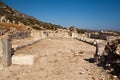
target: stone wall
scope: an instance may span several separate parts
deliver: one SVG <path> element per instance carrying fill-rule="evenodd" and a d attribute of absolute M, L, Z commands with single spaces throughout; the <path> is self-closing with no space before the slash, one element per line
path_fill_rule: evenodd
<path fill-rule="evenodd" d="M 43 32 L 45 31 L 40 31 L 32 30 L 31 33 L 31 37 L 37 40 L 38 40 L 42 39 L 47 38 L 47 33 Z"/>
<path fill-rule="evenodd" d="M 112 33 L 105 32 L 107 33 L 103 32 L 96 32 L 94 33 L 90 33 L 90 38 L 97 39 L 107 40 L 107 37 L 112 36 L 117 36 L 115 37 L 120 36 L 119 34 L 112 32 L 114 33 L 110 32 Z"/>
<path fill-rule="evenodd" d="M 27 38 L 31 36 L 31 31 L 27 30 L 29 31 L 18 31 L 10 32 L 9 34 L 12 39 L 20 39 Z"/>
<path fill-rule="evenodd" d="M 69 33 L 65 33 L 59 32 L 60 33 L 56 32 L 52 32 L 48 34 L 48 38 L 57 39 L 70 38 L 70 37 Z"/>
<path fill-rule="evenodd" d="M 62 38 L 60 39 L 65 38 L 70 38 L 70 37 L 69 33 L 65 32 L 67 33 L 58 32 L 49 30 L 43 31 L 34 31 L 34 29 L 31 33 L 31 37 L 32 37 L 36 39 L 41 39 L 48 38 L 55 39 L 59 39 Z"/>
<path fill-rule="evenodd" d="M 74 32 L 70 32 L 66 30 L 61 30 L 55 31 L 47 30 L 43 32 L 44 36 L 45 34 L 47 38 L 57 39 L 70 38 L 79 38 L 80 35 L 79 34 Z"/>

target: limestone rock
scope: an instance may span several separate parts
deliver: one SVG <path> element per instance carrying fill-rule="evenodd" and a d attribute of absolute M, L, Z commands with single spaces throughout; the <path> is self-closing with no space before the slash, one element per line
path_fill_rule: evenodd
<path fill-rule="evenodd" d="M 34 56 L 32 55 L 13 55 L 12 60 L 12 64 L 21 65 L 33 65 L 34 63 Z"/>

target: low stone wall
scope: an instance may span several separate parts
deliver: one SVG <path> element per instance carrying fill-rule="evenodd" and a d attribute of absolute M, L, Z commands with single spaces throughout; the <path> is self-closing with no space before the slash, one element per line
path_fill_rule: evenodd
<path fill-rule="evenodd" d="M 58 33 L 52 32 L 54 33 L 49 33 L 48 36 L 48 38 L 57 39 L 70 38 L 71 38 L 69 34 L 70 33 Z"/>
<path fill-rule="evenodd" d="M 114 34 L 106 33 L 102 33 L 98 32 L 100 33 L 92 33 L 90 34 L 90 38 L 97 39 L 107 40 L 107 37 L 112 36 L 116 37 L 120 36 L 119 34 L 116 34 L 112 33 Z"/>
<path fill-rule="evenodd" d="M 31 33 L 31 37 L 37 40 L 43 39 L 48 37 L 48 36 L 44 31 L 40 31 L 32 30 Z"/>
<path fill-rule="evenodd" d="M 40 40 L 42 39 L 39 39 L 35 38 L 37 39 L 34 38 L 30 40 L 29 39 L 26 43 L 26 41 L 21 44 L 13 44 L 12 47 L 14 50 L 15 51 L 22 48 L 33 44 L 39 41 Z"/>
<path fill-rule="evenodd" d="M 47 38 L 56 39 L 71 38 L 79 38 L 79 34 L 74 32 L 64 31 L 65 32 L 59 31 L 44 31 L 43 33 L 45 34 Z"/>
<path fill-rule="evenodd" d="M 81 41 L 88 43 L 92 45 L 96 46 L 97 43 L 107 42 L 104 40 L 96 39 L 86 38 L 88 37 L 79 36 L 81 37 L 77 38 L 78 39 Z"/>
<path fill-rule="evenodd" d="M 20 31 L 10 32 L 9 34 L 12 39 L 20 39 L 27 38 L 31 36 L 31 31 L 27 30 L 29 31 Z"/>
<path fill-rule="evenodd" d="M 32 45 L 33 44 L 43 39 L 47 38 L 47 36 L 42 32 L 44 31 L 32 31 L 30 37 L 31 35 L 31 37 L 19 40 L 17 41 L 17 39 L 16 42 L 18 42 L 18 43 L 13 43 L 12 42 L 12 47 L 15 51 L 26 46 Z M 19 43 L 20 42 L 19 41 L 21 42 L 23 43 Z"/>

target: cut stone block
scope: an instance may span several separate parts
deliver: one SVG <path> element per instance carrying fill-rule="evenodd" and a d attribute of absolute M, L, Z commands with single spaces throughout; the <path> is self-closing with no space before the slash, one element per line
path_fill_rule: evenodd
<path fill-rule="evenodd" d="M 34 56 L 32 55 L 13 55 L 12 60 L 12 64 L 21 65 L 33 65 L 34 63 Z"/>
<path fill-rule="evenodd" d="M 11 41 L 9 37 L 10 36 L 5 36 L 7 35 L 3 36 L 0 38 L 0 65 L 4 66 L 2 67 L 6 67 L 10 66 L 11 62 L 11 53 L 12 55 L 11 50 L 11 42 L 9 41 Z"/>

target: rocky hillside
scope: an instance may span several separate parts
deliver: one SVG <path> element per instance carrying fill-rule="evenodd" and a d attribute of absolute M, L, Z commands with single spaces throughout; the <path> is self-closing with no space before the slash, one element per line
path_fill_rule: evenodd
<path fill-rule="evenodd" d="M 10 20 L 8 21 L 12 23 L 13 22 L 17 24 L 20 22 L 24 24 L 24 25 L 28 25 L 33 27 L 35 29 L 39 29 L 37 30 L 44 29 L 48 29 L 55 30 L 59 28 L 62 28 L 62 26 L 53 24 L 40 21 L 35 18 L 31 16 L 29 16 L 18 11 L 13 8 L 10 7 L 1 1 L 0 2 L 0 18 L 3 16 L 5 16 L 7 20 Z"/>

